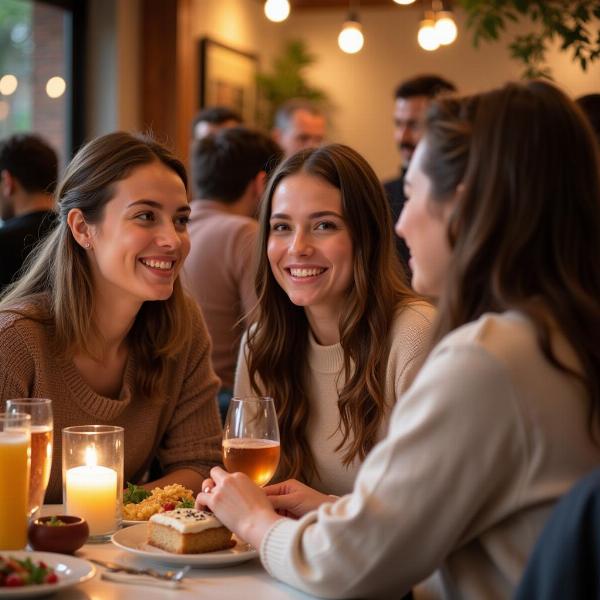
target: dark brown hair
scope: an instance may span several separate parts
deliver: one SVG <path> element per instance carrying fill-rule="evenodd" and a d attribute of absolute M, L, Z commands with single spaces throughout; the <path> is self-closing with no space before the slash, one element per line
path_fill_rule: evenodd
<path fill-rule="evenodd" d="M 267 187 L 260 214 L 256 286 L 258 301 L 256 327 L 249 333 L 247 355 L 251 385 L 257 393 L 266 393 L 275 399 L 283 444 L 279 476 L 307 479 L 318 473 L 306 437 L 309 408 L 307 384 L 308 322 L 303 308 L 293 304 L 273 276 L 267 256 L 272 200 L 275 190 L 286 177 L 301 172 L 320 178 L 341 191 L 342 212 L 353 244 L 353 284 L 349 290 L 340 321 L 340 340 L 344 353 L 344 371 L 348 376 L 339 396 L 340 426 L 343 436 L 338 451 L 349 442 L 342 462 L 347 465 L 356 457 L 363 459 L 376 441 L 376 435 L 385 412 L 385 375 L 390 345 L 390 332 L 398 308 L 416 298 L 402 279 L 401 270 L 393 244 L 391 214 L 384 192 L 373 170 L 360 155 L 348 147 L 336 144 L 313 150 L 300 152 L 286 160 L 274 174 Z"/>
<path fill-rule="evenodd" d="M 80 149 L 67 168 L 56 194 L 59 215 L 58 223 L 50 235 L 29 258 L 23 277 L 9 288 L 0 303 L 0 310 L 16 310 L 32 318 L 42 319 L 46 310 L 36 310 L 35 306 L 50 304 L 50 323 L 54 326 L 58 348 L 67 354 L 78 351 L 98 357 L 98 344 L 103 338 L 94 320 L 94 291 L 92 274 L 86 253 L 75 240 L 67 223 L 69 210 L 80 209 L 87 223 L 99 223 L 103 220 L 105 206 L 114 196 L 116 183 L 128 177 L 136 167 L 159 161 L 178 175 L 187 189 L 187 178 L 184 165 L 164 147 L 149 137 L 132 135 L 124 132 L 115 132 L 93 140 Z M 136 392 L 146 397 L 153 397 L 159 393 L 166 362 L 177 354 L 189 341 L 190 306 L 177 277 L 171 297 L 163 301 L 144 302 L 128 335 L 130 347 L 138 362 L 135 377 Z"/>
<path fill-rule="evenodd" d="M 464 186 L 449 224 L 449 240 L 454 250 L 447 285 L 441 297 L 435 340 L 488 311 L 518 310 L 529 316 L 535 327 L 539 345 L 546 359 L 556 367 L 582 380 L 590 398 L 590 431 L 600 406 L 600 307 L 600 160 L 591 128 L 576 105 L 554 86 L 535 80 L 526 84 L 509 84 L 500 89 L 463 100 L 440 100 L 431 107 L 427 122 L 423 171 L 431 179 L 434 204 L 443 202 L 454 195 L 459 184 Z M 576 373 L 560 362 L 551 345 L 551 328 L 559 327 L 569 342 L 581 363 L 581 372 Z"/>

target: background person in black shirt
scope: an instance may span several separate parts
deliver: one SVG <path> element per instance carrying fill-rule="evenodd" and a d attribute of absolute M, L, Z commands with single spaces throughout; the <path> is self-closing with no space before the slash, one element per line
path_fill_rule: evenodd
<path fill-rule="evenodd" d="M 55 219 L 53 194 L 58 174 L 58 162 L 56 153 L 46 142 L 36 135 L 28 134 L 16 134 L 0 141 L 0 213 L 3 223 L 0 229 L 0 292 L 14 280 L 26 257 L 40 239 L 44 237 L 53 226 Z"/>

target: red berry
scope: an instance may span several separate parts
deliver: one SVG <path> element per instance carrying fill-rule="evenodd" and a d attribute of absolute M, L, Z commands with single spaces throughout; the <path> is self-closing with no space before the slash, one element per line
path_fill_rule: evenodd
<path fill-rule="evenodd" d="M 164 510 L 165 511 L 170 511 L 175 509 L 176 508 L 176 504 L 173 502 L 168 502 L 164 504 L 163 503 L 162 507 Z"/>
<path fill-rule="evenodd" d="M 44 581 L 45 583 L 52 584 L 57 583 L 58 579 L 58 578 L 55 572 L 50 572 L 45 576 Z"/>
<path fill-rule="evenodd" d="M 6 577 L 5 584 L 8 587 L 18 587 L 23 586 L 25 582 L 21 574 L 16 573 L 12 573 Z"/>
<path fill-rule="evenodd" d="M 46 563 L 43 561 L 39 561 L 39 567 L 44 569 L 48 568 Z"/>

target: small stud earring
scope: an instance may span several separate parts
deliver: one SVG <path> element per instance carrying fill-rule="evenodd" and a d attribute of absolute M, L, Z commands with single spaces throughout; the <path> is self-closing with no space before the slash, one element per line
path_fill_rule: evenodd
<path fill-rule="evenodd" d="M 86 242 L 84 245 L 84 246 L 86 249 L 90 249 L 91 245 L 89 242 Z"/>

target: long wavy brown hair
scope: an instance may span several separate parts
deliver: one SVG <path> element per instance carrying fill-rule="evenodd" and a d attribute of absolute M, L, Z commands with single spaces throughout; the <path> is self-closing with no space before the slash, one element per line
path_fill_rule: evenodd
<path fill-rule="evenodd" d="M 303 308 L 293 304 L 274 278 L 267 256 L 272 200 L 275 190 L 285 177 L 302 172 L 322 179 L 341 191 L 342 210 L 353 245 L 353 283 L 348 292 L 339 325 L 341 345 L 344 353 L 345 383 L 339 395 L 340 428 L 343 435 L 338 451 L 346 446 L 343 463 L 347 465 L 356 457 L 363 459 L 372 447 L 385 412 L 385 370 L 390 348 L 390 332 L 398 309 L 417 298 L 404 281 L 393 243 L 391 214 L 384 192 L 372 168 L 358 153 L 346 146 L 335 144 L 293 155 L 279 167 L 269 182 L 261 207 L 256 284 L 258 303 L 255 316 L 257 325 L 248 334 L 247 357 L 251 384 L 256 393 L 266 393 L 275 399 L 283 443 L 279 475 L 307 480 L 317 474 L 314 459 L 307 441 L 307 428 L 309 408 L 307 383 L 308 339 L 309 325 Z"/>
<path fill-rule="evenodd" d="M 98 359 L 103 338 L 93 317 L 95 297 L 93 277 L 86 253 L 75 240 L 67 223 L 68 212 L 76 208 L 81 210 L 87 223 L 94 224 L 102 221 L 106 204 L 113 198 L 116 183 L 126 178 L 137 167 L 159 161 L 177 174 L 187 188 L 186 168 L 169 150 L 147 136 L 138 136 L 123 132 L 115 132 L 93 140 L 80 149 L 69 165 L 56 191 L 58 211 L 58 224 L 45 241 L 31 254 L 20 279 L 7 289 L 0 302 L 0 310 L 15 311 L 53 326 L 58 350 L 68 355 L 80 351 Z M 135 372 L 135 391 L 146 398 L 159 398 L 166 365 L 189 342 L 190 334 L 191 304 L 184 294 L 178 277 L 172 295 L 167 300 L 144 302 L 128 335 L 129 347 L 139 365 Z"/>
<path fill-rule="evenodd" d="M 591 128 L 577 106 L 557 88 L 545 82 L 535 81 L 525 84 L 509 84 L 500 89 L 459 101 L 449 99 L 436 102 L 428 114 L 423 169 L 431 180 L 434 207 L 454 196 L 460 183 L 464 186 L 450 220 L 448 233 L 453 252 L 446 288 L 441 296 L 434 342 L 461 325 L 474 320 L 489 311 L 498 312 L 514 309 L 525 313 L 535 326 L 539 347 L 548 361 L 557 368 L 581 380 L 590 397 L 589 426 L 592 434 L 600 404 L 600 159 Z M 581 371 L 575 372 L 559 360 L 552 348 L 551 332 L 556 326 L 561 330 L 579 359 Z"/>

